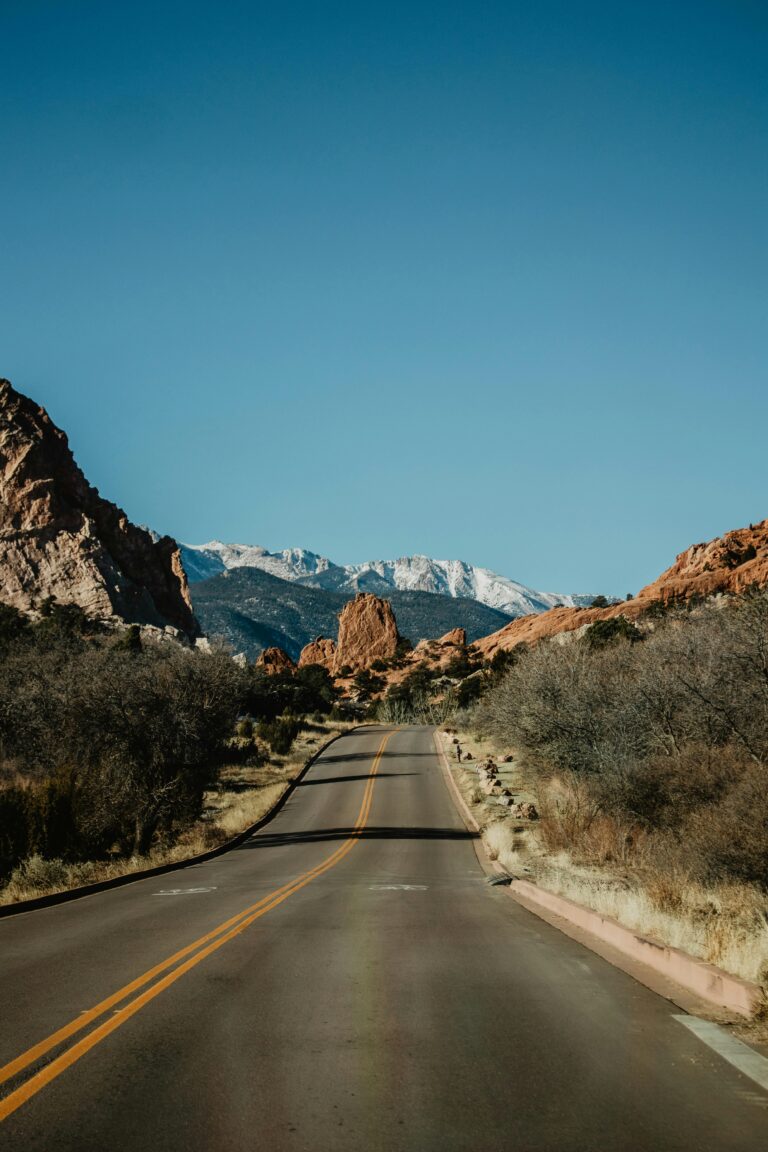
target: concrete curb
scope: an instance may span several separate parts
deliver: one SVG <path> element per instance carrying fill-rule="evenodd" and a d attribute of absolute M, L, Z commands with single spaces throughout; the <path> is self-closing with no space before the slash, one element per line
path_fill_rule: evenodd
<path fill-rule="evenodd" d="M 344 732 L 338 733 L 317 749 L 264 816 L 233 838 L 204 853 L 181 860 L 78 887 L 27 900 L 0 906 L 0 919 L 6 917 L 56 905 L 174 871 L 211 860 L 241 845 L 277 815 L 316 760 L 337 740 L 365 725 L 357 725 Z"/>
<path fill-rule="evenodd" d="M 763 990 L 757 985 L 731 975 L 695 957 L 653 939 L 639 935 L 615 920 L 523 880 L 512 880 L 509 893 L 527 908 L 532 904 L 548 911 L 607 943 L 631 959 L 647 966 L 709 1003 L 751 1019 L 764 1003 Z"/>
<path fill-rule="evenodd" d="M 529 881 L 512 879 L 508 889 L 510 896 L 535 915 L 551 914 L 611 947 L 632 962 L 642 964 L 703 1001 L 747 1018 L 751 1018 L 765 1005 L 765 994 L 759 985 L 743 980 L 699 959 L 656 940 L 639 935 L 614 919 L 541 888 Z M 433 734 L 440 762 L 451 793 L 466 824 L 471 830 L 479 832 L 479 828 L 452 776 L 439 734 L 436 728 Z M 504 872 L 497 863 L 483 860 L 486 855 L 482 839 L 478 837 L 478 856 L 486 871 Z M 590 943 L 579 935 L 578 939 L 588 947 Z"/>

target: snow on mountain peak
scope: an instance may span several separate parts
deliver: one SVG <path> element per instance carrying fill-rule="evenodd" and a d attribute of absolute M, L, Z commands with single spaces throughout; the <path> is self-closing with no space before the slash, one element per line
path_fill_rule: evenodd
<path fill-rule="evenodd" d="M 593 597 L 588 595 L 565 595 L 540 592 L 487 569 L 474 566 L 460 560 L 440 560 L 418 555 L 390 560 L 375 560 L 353 565 L 337 565 L 327 558 L 301 548 L 287 549 L 273 553 L 260 546 L 229 544 L 214 540 L 202 545 L 182 545 L 183 563 L 190 582 L 200 581 L 238 567 L 255 567 L 282 579 L 312 586 L 343 591 L 367 591 L 386 594 L 387 589 L 425 591 L 447 596 L 473 599 L 515 617 L 544 611 L 555 606 L 577 606 L 591 603 Z"/>

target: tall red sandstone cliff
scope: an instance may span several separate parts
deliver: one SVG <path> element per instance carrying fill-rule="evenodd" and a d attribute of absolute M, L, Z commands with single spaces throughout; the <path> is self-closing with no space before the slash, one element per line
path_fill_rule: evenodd
<path fill-rule="evenodd" d="M 43 408 L 14 390 L 8 380 L 0 380 L 0 599 L 25 611 L 34 610 L 50 595 L 60 602 L 76 604 L 94 618 L 117 618 L 127 622 L 174 627 L 190 638 L 199 634 L 178 547 L 170 537 L 155 539 L 149 532 L 132 524 L 120 508 L 101 498 L 97 490 L 89 484 L 72 456 L 65 433 L 55 426 Z"/>
<path fill-rule="evenodd" d="M 391 659 L 396 653 L 400 639 L 394 614 L 389 602 L 371 594 L 360 593 L 345 605 L 339 618 L 339 634 L 334 659 L 333 671 L 338 674 L 342 667 L 348 666 L 354 670 L 367 668 L 377 659 Z"/>

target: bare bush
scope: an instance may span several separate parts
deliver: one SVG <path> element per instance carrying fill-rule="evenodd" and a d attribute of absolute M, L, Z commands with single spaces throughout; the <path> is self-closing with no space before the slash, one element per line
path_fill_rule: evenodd
<path fill-rule="evenodd" d="M 586 637 L 542 643 L 519 659 L 493 685 L 474 711 L 474 725 L 504 745 L 519 745 L 539 771 L 544 796 L 542 834 L 552 849 L 577 847 L 587 859 L 647 860 L 650 852 L 677 862 L 689 875 L 712 881 L 737 880 L 768 885 L 768 596 L 764 591 L 686 611 L 674 611 L 641 630 L 615 629 L 597 645 Z M 544 786 L 556 776 L 556 786 Z"/>
<path fill-rule="evenodd" d="M 231 734 L 243 690 L 242 671 L 223 653 L 197 653 L 171 644 L 147 645 L 140 650 L 66 637 L 43 635 L 10 651 L 0 666 L 0 742 L 3 754 L 25 769 L 30 785 L 23 797 L 13 796 L 15 828 L 7 834 L 6 866 L 28 853 L 74 860 L 116 849 L 121 854 L 145 855 L 156 833 L 171 839 L 199 815 L 204 789 L 216 773 L 226 738 Z"/>

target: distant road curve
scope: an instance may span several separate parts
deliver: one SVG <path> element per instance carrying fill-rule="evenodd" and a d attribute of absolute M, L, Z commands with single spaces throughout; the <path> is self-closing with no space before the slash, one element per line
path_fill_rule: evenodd
<path fill-rule="evenodd" d="M 350 732 L 323 753 L 275 819 L 239 848 L 210 861 L 69 903 L 1 920 L 0 1149 L 59 1152 L 355 1150 L 577 1152 L 764 1152 L 768 1145 L 768 1095 L 721 1060 L 678 1020 L 676 1008 L 489 886 L 442 778 L 428 728 L 378 728 Z"/>

